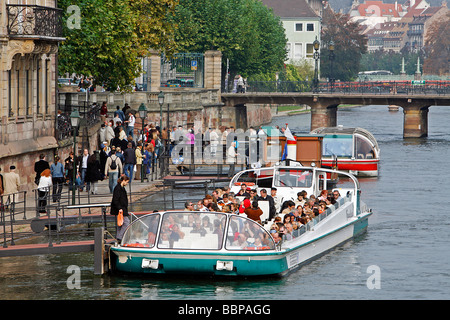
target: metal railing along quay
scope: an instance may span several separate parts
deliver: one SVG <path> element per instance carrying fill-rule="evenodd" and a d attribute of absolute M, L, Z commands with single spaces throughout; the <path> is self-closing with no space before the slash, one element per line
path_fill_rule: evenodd
<path fill-rule="evenodd" d="M 312 92 L 323 93 L 346 94 L 387 94 L 428 95 L 450 95 L 450 81 L 444 80 L 407 80 L 393 81 L 389 80 L 385 81 L 359 81 L 347 82 L 333 81 L 319 82 L 317 89 L 313 86 L 313 81 L 249 81 L 246 87 L 246 92 L 250 93 L 265 92 L 272 92 L 287 93 L 292 92 L 307 93 Z"/>

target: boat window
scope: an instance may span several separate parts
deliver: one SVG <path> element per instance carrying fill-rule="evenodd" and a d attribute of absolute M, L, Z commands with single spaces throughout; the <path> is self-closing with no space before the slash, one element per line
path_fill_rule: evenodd
<path fill-rule="evenodd" d="M 203 212 L 193 212 L 188 211 L 184 212 L 177 212 L 164 214 L 161 226 L 160 234 L 158 240 L 158 248 L 184 249 L 211 250 L 219 250 L 222 246 L 223 235 L 226 218 L 226 214 Z"/>
<path fill-rule="evenodd" d="M 228 229 L 227 228 L 226 243 L 225 249 L 229 250 L 273 250 L 275 246 L 273 239 L 261 225 L 251 220 L 235 215 L 237 216 L 231 216 Z"/>
<path fill-rule="evenodd" d="M 273 179 L 273 169 L 267 169 L 264 168 L 256 170 L 257 182 L 258 187 L 261 188 L 270 188 L 272 187 Z"/>
<path fill-rule="evenodd" d="M 256 181 L 256 176 L 255 171 L 251 170 L 249 170 L 243 172 L 234 183 L 235 186 L 239 186 L 243 183 L 250 186 L 251 185 L 255 185 Z"/>
<path fill-rule="evenodd" d="M 154 247 L 157 232 L 160 218 L 160 214 L 151 214 L 142 217 L 134 221 L 129 227 L 125 233 L 122 242 L 122 246 L 137 247 L 147 247 L 151 248 Z"/>
<path fill-rule="evenodd" d="M 369 141 L 360 136 L 356 136 L 356 147 L 355 154 L 357 159 L 374 159 L 375 157 L 375 152 L 372 146 Z"/>
<path fill-rule="evenodd" d="M 279 169 L 275 174 L 275 186 L 282 187 L 295 187 L 310 188 L 312 185 L 312 180 L 313 174 L 311 170 L 305 170 Z"/>
<path fill-rule="evenodd" d="M 333 156 L 340 157 L 352 157 L 353 139 L 352 135 L 326 135 L 323 140 L 323 151 L 322 149 L 323 156 L 329 157 Z"/>

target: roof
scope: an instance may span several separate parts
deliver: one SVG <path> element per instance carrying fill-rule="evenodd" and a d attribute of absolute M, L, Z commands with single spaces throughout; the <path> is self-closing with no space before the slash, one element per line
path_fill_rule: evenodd
<path fill-rule="evenodd" d="M 362 4 L 358 4 L 357 9 L 360 16 L 371 16 L 375 14 L 380 17 L 387 16 L 399 17 L 399 11 L 402 11 L 402 6 L 397 4 L 397 9 L 396 4 L 392 3 L 384 3 L 381 1 L 366 1 Z"/>
<path fill-rule="evenodd" d="M 313 10 L 305 0 L 262 0 L 262 3 L 268 7 L 268 8 L 272 8 L 275 15 L 281 18 L 299 18 L 297 17 L 306 18 L 317 18 L 319 17 Z"/>

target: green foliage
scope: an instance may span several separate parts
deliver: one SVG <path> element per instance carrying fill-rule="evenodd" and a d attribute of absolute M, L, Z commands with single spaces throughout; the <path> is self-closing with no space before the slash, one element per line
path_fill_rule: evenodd
<path fill-rule="evenodd" d="M 96 84 L 114 88 L 120 87 L 123 91 L 134 83 L 134 79 L 142 73 L 140 58 L 146 54 L 150 48 L 158 49 L 163 48 L 169 51 L 174 51 L 170 41 L 171 27 L 165 19 L 167 14 L 174 8 L 176 1 L 168 0 L 84 0 L 75 2 L 81 11 L 80 29 L 69 29 L 66 21 L 71 17 L 66 8 L 74 3 L 69 0 L 60 0 L 57 5 L 64 10 L 63 23 L 65 41 L 60 45 L 59 54 L 59 73 L 75 73 L 93 77 Z"/>
<path fill-rule="evenodd" d="M 396 53 L 392 51 L 386 52 L 381 50 L 377 50 L 377 51 L 369 53 L 364 54 L 360 62 L 360 71 L 382 70 L 386 70 L 390 71 L 394 74 L 400 74 L 401 68 L 402 58 L 406 59 L 405 60 L 405 70 L 406 74 L 413 75 L 417 69 L 417 58 L 420 57 L 420 60 L 423 61 L 423 55 L 418 53 L 408 52 Z"/>
<path fill-rule="evenodd" d="M 345 14 L 334 13 L 329 6 L 324 12 L 323 17 L 321 48 L 321 56 L 320 63 L 321 77 L 326 78 L 330 77 L 330 72 L 332 72 L 331 76 L 342 81 L 349 81 L 355 79 L 359 71 L 359 63 L 363 54 L 367 52 L 367 38 L 360 34 L 360 26 L 358 23 L 349 21 L 349 16 Z M 328 47 L 331 40 L 335 43 L 333 66 L 332 71 L 330 71 L 330 54 Z"/>
<path fill-rule="evenodd" d="M 175 41 L 178 46 L 178 50 L 182 52 L 202 52 L 213 49 L 222 51 L 224 70 L 228 58 L 232 77 L 238 73 L 246 77 L 256 74 L 273 73 L 282 68 L 286 53 L 286 39 L 283 27 L 278 17 L 258 0 L 181 0 L 170 20 L 178 27 L 175 33 Z"/>

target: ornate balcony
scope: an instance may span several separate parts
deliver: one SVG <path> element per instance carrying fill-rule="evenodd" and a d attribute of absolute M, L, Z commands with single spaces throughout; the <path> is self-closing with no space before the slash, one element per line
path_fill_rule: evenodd
<path fill-rule="evenodd" d="M 11 39 L 29 39 L 53 41 L 60 41 L 64 40 L 63 36 L 62 21 L 62 10 L 57 8 L 48 7 L 33 5 L 25 5 L 7 4 L 8 28 L 8 34 Z"/>

